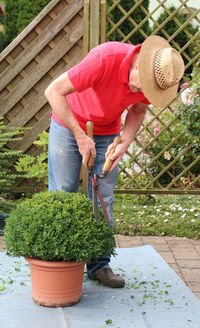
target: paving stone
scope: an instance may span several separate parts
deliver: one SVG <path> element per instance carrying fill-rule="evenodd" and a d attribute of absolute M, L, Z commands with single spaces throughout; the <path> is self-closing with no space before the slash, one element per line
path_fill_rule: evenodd
<path fill-rule="evenodd" d="M 187 282 L 187 283 L 191 282 L 195 282 L 200 284 L 200 271 L 199 269 L 187 268 L 184 268 L 180 269 L 182 274 L 184 278 Z"/>
<path fill-rule="evenodd" d="M 200 293 L 200 284 L 197 282 L 190 282 L 189 281 L 188 286 L 191 290 L 192 292 L 196 292 Z"/>
<path fill-rule="evenodd" d="M 198 253 L 194 247 L 174 247 L 172 248 L 171 249 L 173 254 L 176 259 L 176 260 L 187 259 L 199 260 L 200 258 L 199 254 Z"/>
<path fill-rule="evenodd" d="M 175 258 L 174 257 L 172 253 L 170 252 L 159 252 L 159 253 L 168 264 L 176 264 Z"/>
<path fill-rule="evenodd" d="M 194 294 L 200 301 L 200 292 L 194 292 Z"/>
<path fill-rule="evenodd" d="M 200 255 L 200 245 L 198 246 L 199 245 L 195 245 L 195 249 L 196 249 L 199 255 Z"/>
<path fill-rule="evenodd" d="M 177 240 L 167 240 L 168 244 L 169 245 L 171 246 L 169 247 L 175 248 L 179 248 L 177 247 L 181 248 L 188 247 L 193 247 L 193 245 L 194 245 L 192 240 L 186 239 L 179 240 L 181 239 Z"/>
<path fill-rule="evenodd" d="M 152 243 L 156 244 L 154 243 L 163 244 L 167 244 L 167 242 L 165 238 L 166 237 L 152 236 L 141 236 L 141 238 L 144 244 L 148 244 L 146 243 L 150 244 Z"/>
<path fill-rule="evenodd" d="M 169 263 L 169 265 L 177 274 L 181 275 L 181 279 L 182 277 L 183 279 L 182 274 L 180 270 L 178 265 L 174 263 Z"/>
<path fill-rule="evenodd" d="M 155 248 L 157 252 L 169 252 L 170 250 L 169 246 L 164 244 L 152 243 L 150 244 Z"/>
<path fill-rule="evenodd" d="M 143 244 L 142 240 L 140 239 L 142 238 L 135 236 L 137 237 L 121 236 L 117 236 L 118 243 L 119 247 L 124 248 L 134 247 L 138 246 L 142 246 Z"/>
<path fill-rule="evenodd" d="M 177 263 L 180 268 L 191 268 L 200 269 L 200 260 L 193 260 L 188 259 L 184 260 L 177 260 Z"/>

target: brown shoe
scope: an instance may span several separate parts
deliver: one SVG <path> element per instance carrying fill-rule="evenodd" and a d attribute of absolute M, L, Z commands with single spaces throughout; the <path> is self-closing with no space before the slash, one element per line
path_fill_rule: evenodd
<path fill-rule="evenodd" d="M 125 280 L 121 277 L 118 275 L 114 274 L 111 268 L 105 268 L 101 270 L 94 276 L 94 280 L 95 279 L 101 282 L 105 285 L 114 288 L 120 288 L 124 287 L 125 283 Z"/>

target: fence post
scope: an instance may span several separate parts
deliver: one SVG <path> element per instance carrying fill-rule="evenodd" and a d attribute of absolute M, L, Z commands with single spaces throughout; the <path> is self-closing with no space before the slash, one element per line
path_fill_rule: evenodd
<path fill-rule="evenodd" d="M 91 49 L 99 44 L 99 0 L 91 0 L 90 15 L 90 49 Z"/>
<path fill-rule="evenodd" d="M 91 0 L 84 0 L 84 15 L 83 32 L 83 56 L 84 58 L 87 54 L 89 49 L 89 24 L 90 26 L 89 17 L 90 1 Z"/>
<path fill-rule="evenodd" d="M 106 0 L 101 0 L 101 43 L 104 43 L 106 40 Z"/>

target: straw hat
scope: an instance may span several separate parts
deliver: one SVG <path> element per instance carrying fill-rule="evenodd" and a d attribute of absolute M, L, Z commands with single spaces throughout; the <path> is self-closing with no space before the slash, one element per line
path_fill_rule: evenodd
<path fill-rule="evenodd" d="M 184 71 L 184 63 L 182 58 L 178 51 L 171 47 L 169 43 L 163 38 L 159 36 L 152 35 L 146 39 L 142 45 L 139 56 L 139 74 L 142 91 L 147 99 L 154 105 L 159 107 L 163 107 L 169 104 L 173 99 L 176 95 L 178 89 L 178 85 L 183 75 Z"/>

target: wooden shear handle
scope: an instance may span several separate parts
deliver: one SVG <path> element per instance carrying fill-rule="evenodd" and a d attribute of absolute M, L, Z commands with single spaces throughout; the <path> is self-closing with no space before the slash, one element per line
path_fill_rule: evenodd
<path fill-rule="evenodd" d="M 103 167 L 102 174 L 106 175 L 109 172 L 113 162 L 110 158 L 110 156 L 114 153 L 116 148 L 119 143 L 120 145 L 121 139 L 118 135 L 117 138 L 116 136 L 113 142 L 113 147 L 110 153 L 105 162 Z"/>
<path fill-rule="evenodd" d="M 90 137 L 93 141 L 93 123 L 92 121 L 88 121 L 86 124 L 86 129 L 88 137 Z M 90 155 L 88 161 L 88 168 L 91 169 L 94 167 L 94 159 L 90 153 Z"/>

